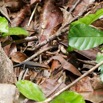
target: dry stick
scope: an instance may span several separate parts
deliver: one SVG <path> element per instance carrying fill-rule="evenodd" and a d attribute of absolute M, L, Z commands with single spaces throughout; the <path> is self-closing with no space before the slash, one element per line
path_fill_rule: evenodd
<path fill-rule="evenodd" d="M 75 80 L 70 84 L 65 87 L 55 94 L 49 98 L 42 102 L 33 102 L 36 103 L 48 103 L 53 100 L 53 99 L 59 95 L 63 92 L 65 91 L 75 84 L 83 78 L 95 70 L 102 65 L 103 65 L 103 61 L 99 63 L 88 71 L 81 76 Z"/>
<path fill-rule="evenodd" d="M 85 60 L 77 59 L 78 61 L 86 64 L 93 65 L 93 66 L 97 64 L 96 61 Z"/>
<path fill-rule="evenodd" d="M 50 48 L 54 48 L 50 46 L 51 47 L 44 48 L 33 55 L 19 64 L 13 66 L 15 67 L 19 66 L 31 60 L 42 53 L 46 51 L 52 49 Z"/>
<path fill-rule="evenodd" d="M 81 0 L 77 0 L 76 2 L 70 10 L 69 13 L 71 13 L 75 8 Z"/>
<path fill-rule="evenodd" d="M 38 40 L 36 36 L 30 36 L 32 37 L 27 37 L 23 39 L 18 40 L 14 40 L 10 41 L 10 40 L 3 43 L 2 44 L 3 47 L 12 43 L 18 44 L 26 42 L 35 41 L 33 40 Z"/>
<path fill-rule="evenodd" d="M 29 26 L 32 19 L 34 15 L 38 5 L 38 3 L 37 3 L 31 15 L 27 26 Z"/>

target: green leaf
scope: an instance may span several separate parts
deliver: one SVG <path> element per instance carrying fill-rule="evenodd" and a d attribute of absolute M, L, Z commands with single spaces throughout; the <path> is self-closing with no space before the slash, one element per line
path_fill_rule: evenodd
<path fill-rule="evenodd" d="M 35 84 L 30 81 L 25 80 L 21 80 L 17 82 L 16 85 L 18 89 L 23 95 L 29 99 L 37 101 L 44 101 L 46 99 L 43 93 L 39 87 L 39 86 Z"/>
<path fill-rule="evenodd" d="M 62 93 L 50 102 L 51 103 L 85 103 L 85 102 L 82 96 L 79 94 L 75 92 L 71 91 L 66 91 Z"/>
<path fill-rule="evenodd" d="M 78 24 L 74 26 L 71 28 L 68 36 L 69 40 L 69 45 L 74 48 L 80 50 L 86 50 L 97 46 L 103 43 L 103 31 L 99 30 L 85 24 L 81 24 L 83 23 L 79 24 Z"/>
<path fill-rule="evenodd" d="M 9 28 L 8 26 L 8 22 L 5 18 L 0 16 L 0 32 L 3 33 L 7 33 Z"/>
<path fill-rule="evenodd" d="M 79 23 L 83 23 L 89 25 L 98 19 L 99 17 L 103 15 L 103 9 L 99 9 L 95 14 L 90 14 L 82 18 L 81 18 L 78 20 L 70 24 L 73 26 Z"/>
<path fill-rule="evenodd" d="M 98 53 L 96 57 L 96 62 L 99 63 L 102 61 L 103 61 L 103 54 L 102 53 Z"/>
<path fill-rule="evenodd" d="M 75 50 L 74 48 L 69 46 L 67 49 L 67 51 L 71 52 Z"/>
<path fill-rule="evenodd" d="M 99 63 L 102 61 L 103 61 L 103 54 L 102 53 L 98 53 L 96 57 L 96 62 Z M 103 83 L 103 65 L 102 65 L 97 69 L 100 70 L 100 78 Z"/>
<path fill-rule="evenodd" d="M 28 34 L 28 32 L 24 29 L 20 27 L 11 27 L 13 28 L 9 28 L 9 32 L 7 33 L 2 34 L 2 36 L 17 35 L 23 35 L 27 36 Z"/>

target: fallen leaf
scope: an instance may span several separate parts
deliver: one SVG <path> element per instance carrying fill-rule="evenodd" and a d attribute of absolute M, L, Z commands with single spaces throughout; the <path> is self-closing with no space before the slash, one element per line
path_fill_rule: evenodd
<path fill-rule="evenodd" d="M 25 7 L 20 10 L 17 14 L 17 15 L 11 22 L 11 26 L 14 27 L 18 26 L 23 22 L 26 17 L 26 16 L 30 14 L 30 6 L 26 5 Z"/>
<path fill-rule="evenodd" d="M 52 71 L 53 71 L 61 66 L 60 65 L 60 64 L 58 60 L 53 60 L 51 67 Z"/>
<path fill-rule="evenodd" d="M 96 58 L 96 56 L 99 50 L 96 48 L 93 49 L 85 50 L 78 51 L 77 49 L 76 52 L 91 60 L 95 60 Z"/>
<path fill-rule="evenodd" d="M 56 55 L 58 56 L 53 56 L 50 60 L 50 61 L 54 60 L 58 60 L 61 64 L 64 69 L 69 71 L 76 75 L 80 76 L 81 74 L 77 68 L 75 67 L 70 63 L 65 60 L 61 55 Z"/>
<path fill-rule="evenodd" d="M 91 84 L 94 90 L 95 89 L 96 91 L 96 89 L 100 89 L 103 88 L 103 84 L 101 80 L 99 75 L 95 75 L 94 77 L 90 79 Z"/>
<path fill-rule="evenodd" d="M 81 94 L 85 99 L 86 100 L 91 101 L 93 103 L 99 103 L 103 101 L 103 85 L 101 81 L 100 82 L 100 77 L 97 75 L 92 78 L 88 77 L 86 77 L 84 78 L 78 82 L 77 83 L 77 84 L 72 87 L 71 86 L 71 90 L 73 90 Z"/>
<path fill-rule="evenodd" d="M 13 61 L 17 63 L 20 63 L 26 59 L 27 59 L 27 57 L 24 53 L 18 52 L 15 52 L 12 54 L 11 55 L 12 62 Z"/>
<path fill-rule="evenodd" d="M 83 12 L 84 12 L 87 7 L 95 1 L 96 0 L 84 0 L 80 1 L 80 2 L 75 9 L 73 13 L 74 16 L 78 16 L 79 15 Z"/>
<path fill-rule="evenodd" d="M 11 44 L 10 51 L 10 57 L 13 53 L 17 52 L 17 48 L 16 44 Z"/>
<path fill-rule="evenodd" d="M 90 80 L 90 78 L 88 77 L 86 77 L 82 79 L 73 86 L 72 85 L 71 90 L 73 90 L 79 92 L 92 92 L 93 90 Z"/>
<path fill-rule="evenodd" d="M 58 91 L 66 86 L 64 83 L 58 83 L 57 80 L 52 78 L 53 79 L 47 79 L 42 83 L 40 85 L 41 88 L 46 97 L 50 96 L 50 95 L 55 93 L 55 90 L 57 92 Z"/>
<path fill-rule="evenodd" d="M 44 5 L 42 14 L 41 15 L 41 25 L 40 23 L 41 30 L 39 38 L 39 42 L 41 42 L 48 39 L 48 37 L 49 37 L 54 34 L 54 33 L 58 28 L 58 27 L 63 21 L 63 15 L 61 11 L 58 6 L 55 5 L 53 1 L 54 0 L 49 0 L 47 1 L 46 1 Z"/>
<path fill-rule="evenodd" d="M 93 103 L 99 103 L 103 101 L 103 89 L 98 89 L 96 90 L 92 91 L 94 92 L 83 92 L 79 93 L 85 98 L 85 100 L 91 101 Z"/>

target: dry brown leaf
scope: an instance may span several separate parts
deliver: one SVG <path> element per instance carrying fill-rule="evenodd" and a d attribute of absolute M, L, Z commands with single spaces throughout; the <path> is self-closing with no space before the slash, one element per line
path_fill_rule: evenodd
<path fill-rule="evenodd" d="M 103 88 L 103 84 L 101 80 L 100 81 L 100 76 L 99 75 L 95 75 L 92 79 L 91 77 L 90 83 L 91 81 L 92 86 L 95 90 L 98 89 Z"/>
<path fill-rule="evenodd" d="M 60 55 L 56 56 L 53 56 L 50 60 L 50 61 L 53 60 L 58 60 L 61 64 L 64 69 L 69 71 L 76 75 L 80 76 L 81 74 L 77 68 L 72 65 L 72 64 L 68 62 Z"/>
<path fill-rule="evenodd" d="M 103 101 L 103 87 L 102 89 L 98 89 L 93 91 L 94 92 L 81 92 L 80 94 L 83 96 L 85 100 L 91 101 L 93 103 L 99 103 Z"/>
<path fill-rule="evenodd" d="M 15 44 L 11 44 L 10 51 L 10 57 L 13 53 L 17 52 L 17 45 Z"/>
<path fill-rule="evenodd" d="M 58 83 L 56 79 L 55 80 L 53 79 L 46 79 L 40 86 L 43 91 L 43 92 L 47 98 L 47 96 L 49 96 L 56 91 L 58 91 L 66 86 L 64 83 Z"/>
<path fill-rule="evenodd" d="M 103 19 L 100 19 L 92 23 L 93 26 L 98 28 L 99 29 L 103 30 Z"/>
<path fill-rule="evenodd" d="M 83 12 L 84 12 L 87 7 L 95 1 L 96 0 L 82 0 L 77 6 L 74 11 L 73 14 L 74 16 L 78 16 L 79 15 Z"/>
<path fill-rule="evenodd" d="M 90 80 L 90 78 L 88 77 L 86 77 L 84 78 L 78 82 L 72 87 L 71 86 L 71 90 L 73 90 L 79 92 L 92 92 L 93 90 Z"/>
<path fill-rule="evenodd" d="M 76 52 L 91 60 L 95 60 L 96 58 L 96 56 L 99 50 L 96 48 L 92 49 L 79 51 L 77 50 Z"/>
<path fill-rule="evenodd" d="M 86 100 L 91 101 L 93 103 L 99 103 L 103 101 L 103 85 L 101 81 L 100 80 L 99 76 L 95 75 L 97 76 L 92 77 L 94 78 L 86 77 L 81 80 L 75 85 L 72 87 L 71 86 L 71 90 L 73 90 L 80 93 L 85 99 Z"/>
<path fill-rule="evenodd" d="M 53 0 L 48 0 L 47 2 L 46 0 L 43 8 L 43 11 L 41 15 L 41 25 L 40 23 L 41 30 L 39 40 L 39 42 L 43 42 L 41 41 L 47 40 L 50 35 L 53 35 L 53 32 L 57 30 L 59 25 L 63 22 L 63 15 L 60 9 L 59 8 L 59 7 L 54 4 Z"/>
<path fill-rule="evenodd" d="M 19 26 L 24 20 L 26 17 L 26 16 L 30 14 L 30 6 L 26 5 L 23 9 L 20 10 L 20 12 L 18 12 L 16 17 L 11 21 L 11 26 L 16 27 L 14 26 Z"/>
<path fill-rule="evenodd" d="M 20 63 L 26 59 L 27 59 L 27 57 L 24 53 L 18 52 L 15 52 L 12 54 L 11 55 L 12 62 L 13 61 L 17 63 Z"/>
<path fill-rule="evenodd" d="M 53 60 L 51 67 L 52 71 L 53 71 L 61 66 L 60 65 L 60 64 L 58 60 Z"/>

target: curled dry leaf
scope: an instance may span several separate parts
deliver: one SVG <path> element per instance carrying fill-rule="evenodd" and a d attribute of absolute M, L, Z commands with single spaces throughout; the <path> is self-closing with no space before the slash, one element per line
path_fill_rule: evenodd
<path fill-rule="evenodd" d="M 18 52 L 16 52 L 12 54 L 11 55 L 12 62 L 13 61 L 17 63 L 20 63 L 26 59 L 27 59 L 27 57 L 24 53 Z"/>
<path fill-rule="evenodd" d="M 63 21 L 63 16 L 62 12 L 59 8 L 59 7 L 54 4 L 53 0 L 48 0 L 47 2 L 46 0 L 43 8 L 43 11 L 41 15 L 41 22 L 40 27 L 41 25 L 41 30 L 39 40 L 39 42 L 41 42 L 45 40 L 47 40 L 50 35 L 54 34 L 54 33 L 59 27 L 59 26 Z"/>
<path fill-rule="evenodd" d="M 54 59 L 54 60 L 58 60 L 61 64 L 64 69 L 69 71 L 78 76 L 82 75 L 81 74 L 78 69 L 74 67 L 71 63 L 68 62 L 60 55 L 56 56 L 53 56 L 50 60 L 50 61 Z"/>

